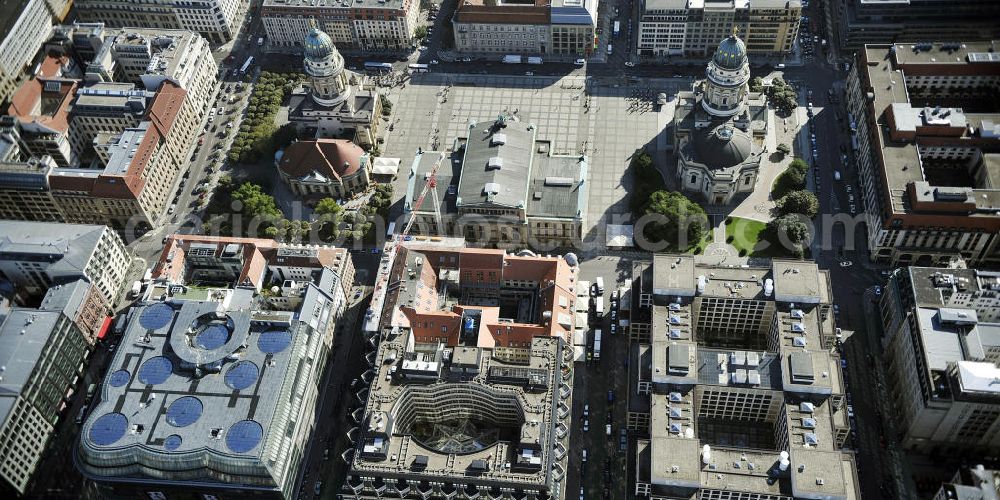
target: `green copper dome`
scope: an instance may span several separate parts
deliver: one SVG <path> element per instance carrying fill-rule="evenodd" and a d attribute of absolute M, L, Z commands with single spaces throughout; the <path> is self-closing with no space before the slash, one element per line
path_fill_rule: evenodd
<path fill-rule="evenodd" d="M 322 31 L 318 27 L 314 26 L 305 39 L 303 44 L 306 57 L 317 59 L 322 59 L 327 57 L 336 50 L 329 35 Z"/>
<path fill-rule="evenodd" d="M 721 42 L 718 47 L 713 58 L 714 63 L 721 68 L 729 70 L 739 70 L 747 61 L 746 47 L 743 41 L 734 34 L 728 37 Z"/>

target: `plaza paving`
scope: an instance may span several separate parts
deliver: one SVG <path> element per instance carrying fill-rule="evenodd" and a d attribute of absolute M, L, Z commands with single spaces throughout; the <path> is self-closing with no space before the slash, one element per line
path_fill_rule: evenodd
<path fill-rule="evenodd" d="M 417 75 L 403 88 L 395 87 L 388 92 L 393 104 L 392 126 L 382 150 L 384 156 L 401 158 L 400 169 L 395 186 L 395 196 L 398 200 L 405 192 L 406 181 L 416 150 L 449 150 L 455 139 L 465 136 L 469 121 L 493 120 L 501 113 L 515 113 L 520 120 L 537 124 L 539 138 L 552 140 L 554 153 L 575 155 L 585 151 L 590 160 L 589 205 L 584 234 L 597 247 L 604 247 L 604 224 L 626 222 L 629 216 L 627 195 L 632 188 L 631 178 L 625 172 L 631 155 L 639 148 L 661 149 L 667 142 L 662 131 L 672 115 L 672 107 L 656 112 L 651 102 L 660 91 L 672 95 L 682 86 L 690 86 L 690 79 L 646 79 L 629 82 L 621 78 L 549 77 L 463 75 L 431 74 Z"/>

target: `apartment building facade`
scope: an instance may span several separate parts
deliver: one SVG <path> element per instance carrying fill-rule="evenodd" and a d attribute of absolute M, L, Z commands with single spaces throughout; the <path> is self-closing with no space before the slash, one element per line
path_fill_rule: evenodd
<path fill-rule="evenodd" d="M 823 4 L 827 14 L 829 32 L 834 33 L 835 38 L 845 52 L 861 49 L 865 44 L 890 44 L 896 42 L 938 42 L 972 40 L 983 40 L 1000 38 L 1000 26 L 993 20 L 1000 16 L 1000 4 L 991 0 L 965 0 L 958 2 L 947 0 L 908 0 L 902 9 L 900 4 L 889 2 L 845 0 L 834 0 Z"/>
<path fill-rule="evenodd" d="M 245 18 L 250 4 L 250 0 L 149 0 L 137 3 L 131 0 L 76 0 L 73 4 L 81 22 L 103 22 L 109 27 L 137 27 L 155 29 L 173 29 L 186 30 L 198 33 L 213 44 L 221 44 L 227 42 L 235 37 Z"/>
<path fill-rule="evenodd" d="M 452 20 L 456 51 L 473 53 L 588 55 L 594 52 L 596 41 L 595 35 L 598 2 L 594 0 L 560 0 L 549 2 L 539 0 L 532 2 L 490 2 L 475 0 L 460 3 Z"/>
<path fill-rule="evenodd" d="M 419 14 L 419 0 L 372 0 L 368 2 L 354 0 L 265 0 L 261 6 L 260 15 L 267 37 L 267 44 L 277 47 L 300 47 L 312 30 L 312 24 L 314 20 L 320 29 L 329 35 L 336 47 L 340 49 L 379 50 L 398 50 L 411 48 Z"/>
<path fill-rule="evenodd" d="M 670 57 L 698 57 L 711 55 L 717 41 L 733 33 L 734 28 L 745 42 L 749 54 L 773 55 L 790 53 L 798 33 L 802 9 L 799 0 L 766 0 L 749 2 L 726 0 L 646 0 L 642 7 L 638 31 L 637 52 L 639 56 Z"/>
<path fill-rule="evenodd" d="M 5 36 L 0 41 L 0 102 L 6 102 L 14 92 L 27 75 L 27 71 L 50 33 L 53 25 L 53 15 L 45 0 L 20 0 L 11 4 L 9 14 L 4 16 L 2 30 Z"/>
<path fill-rule="evenodd" d="M 1000 83 L 1000 64 L 996 64 L 997 41 L 959 43 L 868 45 L 860 52 L 847 80 L 847 104 L 854 152 L 858 165 L 864 214 L 871 260 L 896 265 L 942 265 L 960 259 L 972 266 L 1000 264 L 1000 135 L 995 124 L 1000 122 L 1000 111 L 991 106 L 993 89 Z"/>
<path fill-rule="evenodd" d="M 1000 273 L 966 269 L 907 267 L 897 269 L 892 273 L 879 302 L 883 331 L 883 341 L 890 393 L 895 400 L 891 418 L 896 419 L 901 444 L 907 449 L 922 453 L 962 456 L 973 454 L 993 454 L 1000 450 L 1000 392 L 994 384 L 1000 374 L 1000 282 Z"/>
<path fill-rule="evenodd" d="M 101 297 L 102 304 L 109 309 L 113 305 L 124 282 L 131 260 L 122 240 L 115 232 L 103 225 L 87 225 L 15 221 L 5 220 L 0 222 L 0 267 L 0 278 L 11 282 L 18 293 L 27 296 L 40 297 L 53 286 L 82 278 L 90 283 Z"/>
<path fill-rule="evenodd" d="M 38 309 L 17 307 L 11 308 L 0 302 L 0 355 L 4 368 L 4 390 L 0 398 L 0 478 L 14 491 L 23 495 L 28 490 L 49 440 L 55 431 L 61 415 L 65 418 L 64 411 L 78 376 L 82 375 L 88 342 L 77 321 L 92 286 L 80 279 L 51 289 Z"/>

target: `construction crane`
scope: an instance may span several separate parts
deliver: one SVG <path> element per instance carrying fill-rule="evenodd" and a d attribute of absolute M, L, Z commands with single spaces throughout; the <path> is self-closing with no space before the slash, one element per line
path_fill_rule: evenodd
<path fill-rule="evenodd" d="M 438 198 L 436 187 L 437 180 L 436 174 L 446 156 L 442 151 L 427 175 L 424 186 L 419 196 L 414 203 L 412 208 L 410 218 L 402 231 L 396 239 L 398 241 L 407 236 L 417 217 L 417 212 L 424 201 L 429 190 L 432 194 L 434 205 L 435 219 L 438 231 L 441 231 L 441 223 L 440 204 Z"/>

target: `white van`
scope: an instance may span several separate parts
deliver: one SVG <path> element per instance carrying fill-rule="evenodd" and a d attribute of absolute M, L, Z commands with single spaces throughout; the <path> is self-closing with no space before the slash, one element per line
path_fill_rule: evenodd
<path fill-rule="evenodd" d="M 585 463 L 587 462 L 587 451 L 588 450 L 584 449 L 582 451 L 582 462 Z"/>
<path fill-rule="evenodd" d="M 607 54 L 610 55 L 613 53 L 613 48 L 612 44 L 608 44 L 607 49 Z"/>
<path fill-rule="evenodd" d="M 841 175 L 839 171 L 835 170 L 834 169 L 833 175 L 834 173 L 834 179 L 838 181 L 842 180 L 841 179 Z"/>

